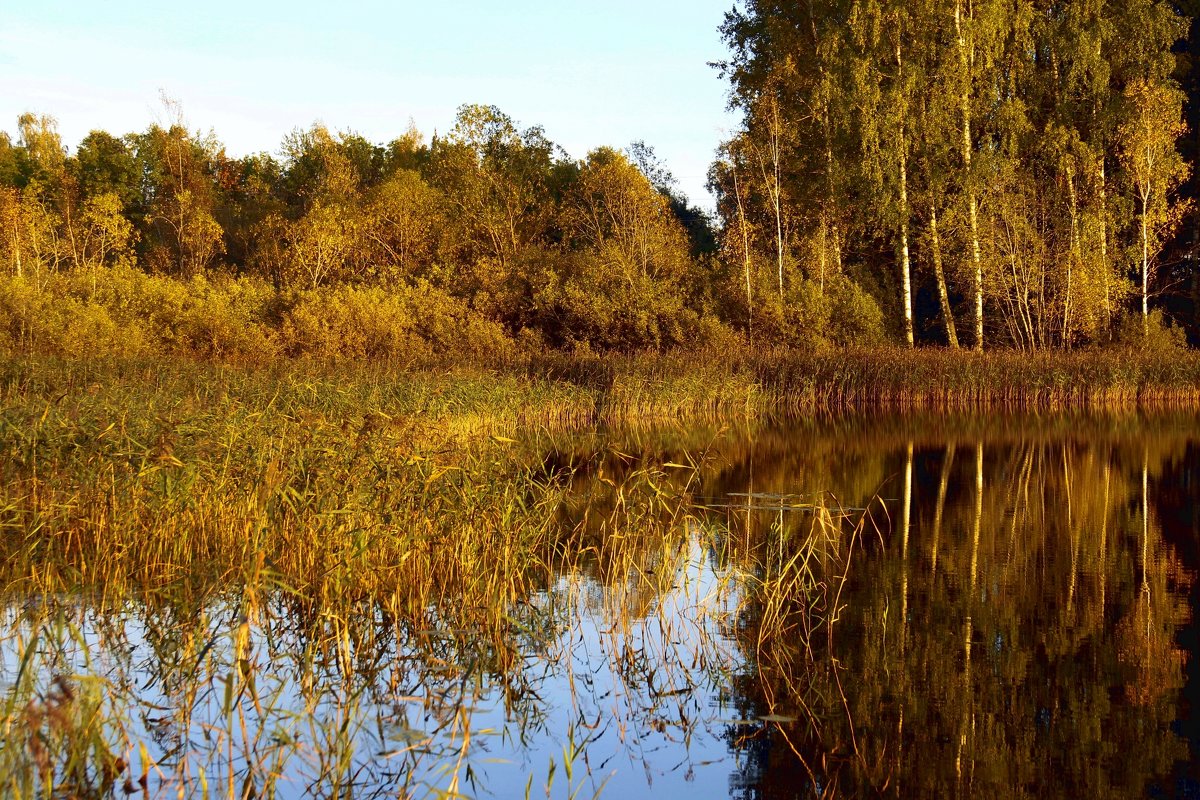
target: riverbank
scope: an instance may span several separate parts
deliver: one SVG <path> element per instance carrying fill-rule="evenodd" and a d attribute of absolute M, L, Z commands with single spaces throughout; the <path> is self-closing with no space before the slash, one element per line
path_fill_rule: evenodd
<path fill-rule="evenodd" d="M 963 410 L 1200 407 L 1200 351 L 1179 349 L 1145 352 L 1128 349 L 1041 353 L 882 349 L 820 352 L 774 351 L 759 354 L 736 346 L 660 354 L 596 356 L 552 352 L 510 359 L 503 367 L 450 363 L 411 370 L 363 363 L 283 359 L 253 365 L 189 359 L 50 358 L 0 354 L 0 402 L 5 409 L 60 401 L 82 394 L 101 395 L 124 409 L 157 401 L 170 405 L 188 396 L 203 404 L 222 397 L 245 405 L 290 404 L 339 420 L 360 419 L 373 413 L 400 420 L 434 438 L 510 434 L 520 428 L 565 427 L 672 418 L 750 418 L 773 415 L 880 409 Z"/>

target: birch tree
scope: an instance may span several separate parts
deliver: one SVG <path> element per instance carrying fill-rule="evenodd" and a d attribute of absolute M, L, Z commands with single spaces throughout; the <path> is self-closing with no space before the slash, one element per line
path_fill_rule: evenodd
<path fill-rule="evenodd" d="M 1178 225 L 1186 206 L 1175 197 L 1176 191 L 1189 174 L 1189 168 L 1176 150 L 1176 142 L 1187 130 L 1182 121 L 1182 93 L 1172 86 L 1135 79 L 1124 92 L 1128 107 L 1126 120 L 1118 130 L 1121 160 L 1128 172 L 1138 203 L 1138 256 L 1143 337 L 1148 335 L 1149 301 L 1159 253 L 1164 240 Z"/>

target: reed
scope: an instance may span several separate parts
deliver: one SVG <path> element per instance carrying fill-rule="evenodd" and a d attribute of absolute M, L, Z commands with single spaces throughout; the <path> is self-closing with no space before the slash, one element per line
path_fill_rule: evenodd
<path fill-rule="evenodd" d="M 585 388 L 597 394 L 597 418 L 604 420 L 697 416 L 733 417 L 875 409 L 984 410 L 1168 407 L 1200 406 L 1200 352 L 1181 349 L 1143 350 L 1124 348 L 1030 353 L 1006 350 L 981 353 L 930 348 L 915 350 L 885 348 L 814 351 L 778 350 L 754 351 L 729 345 L 663 354 L 595 356 L 547 355 L 530 358 L 526 372 L 559 383 Z"/>
<path fill-rule="evenodd" d="M 1200 355 L 1193 351 L 1090 350 L 1074 352 L 1025 353 L 1014 351 L 973 352 L 969 351 L 876 349 L 815 354 L 774 353 L 755 359 L 752 367 L 769 405 L 797 411 L 884 408 L 948 410 L 1059 409 L 1197 405 L 1200 401 Z"/>
<path fill-rule="evenodd" d="M 487 742 L 502 734 L 473 720 L 474 697 L 499 688 L 508 715 L 533 731 L 548 712 L 537 688 L 549 669 L 569 682 L 595 668 L 578 650 L 578 608 L 596 602 L 584 585 L 604 585 L 606 678 L 628 703 L 616 720 L 651 720 L 651 730 L 623 734 L 648 738 L 669 730 L 690 737 L 712 712 L 695 691 L 699 679 L 720 687 L 743 663 L 729 635 L 746 609 L 762 607 L 763 628 L 782 641 L 815 606 L 798 597 L 783 608 L 772 605 L 779 589 L 818 585 L 813 558 L 790 558 L 731 547 L 727 524 L 696 505 L 693 493 L 703 463 L 634 465 L 627 455 L 605 451 L 563 468 L 548 468 L 540 438 L 572 420 L 584 396 L 595 415 L 595 397 L 576 384 L 458 373 L 395 377 L 367 370 L 247 372 L 212 364 L 183 370 L 152 363 L 106 367 L 94 362 L 8 363 L 0 377 L 0 600 L 8 615 L 0 631 L 4 652 L 19 654 L 3 706 L 0 790 L 13 797 L 101 796 L 114 790 L 223 796 L 342 796 L 359 788 L 405 784 L 412 795 L 455 796 L 486 766 Z M 586 751 L 595 744 L 595 709 L 582 699 L 567 745 L 548 770 L 580 797 L 603 789 L 605 774 L 592 775 Z M 92 663 L 92 653 L 132 653 L 131 627 L 154 655 L 151 663 Z M 709 579 L 709 553 L 721 553 L 717 577 Z M 749 573 L 763 576 L 747 588 L 737 579 Z"/>
<path fill-rule="evenodd" d="M 476 367 L 409 372 L 366 365 L 279 361 L 259 370 L 211 362 L 0 359 L 0 593 L 5 691 L 0 712 L 0 791 L 15 797 L 102 796 L 115 790 L 230 796 L 346 795 L 358 788 L 404 784 L 411 795 L 466 794 L 502 731 L 479 723 L 471 710 L 480 696 L 499 691 L 506 716 L 535 732 L 550 714 L 538 688 L 548 673 L 562 677 L 576 706 L 566 745 L 547 768 L 546 783 L 565 780 L 582 797 L 606 785 L 587 759 L 602 712 L 587 701 L 581 683 L 598 679 L 580 647 L 579 608 L 588 607 L 603 621 L 604 681 L 624 705 L 604 719 L 643 721 L 651 730 L 620 730 L 622 741 L 692 735 L 713 716 L 697 698 L 749 669 L 784 677 L 770 704 L 790 716 L 796 699 L 840 689 L 830 652 L 844 585 L 870 520 L 824 501 L 806 509 L 808 525 L 739 521 L 733 510 L 704 508 L 697 494 L 713 452 L 689 444 L 693 459 L 662 463 L 596 446 L 575 453 L 555 443 L 580 426 L 681 418 L 752 421 L 774 413 L 837 411 L 844 408 L 985 410 L 1196 403 L 1196 357 L 1082 353 L 1030 358 L 1018 354 L 882 351 L 815 354 L 707 351 L 603 358 L 544 354 L 497 373 Z M 134 639 L 154 654 L 148 664 L 98 663 L 92 654 L 132 652 Z M 132 676 L 154 689 L 141 695 Z"/>

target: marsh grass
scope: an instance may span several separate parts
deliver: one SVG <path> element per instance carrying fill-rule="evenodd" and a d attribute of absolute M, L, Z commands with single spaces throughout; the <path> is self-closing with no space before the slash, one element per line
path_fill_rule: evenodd
<path fill-rule="evenodd" d="M 817 715 L 842 691 L 832 642 L 856 553 L 873 529 L 869 513 L 842 510 L 831 496 L 810 498 L 788 508 L 707 507 L 699 493 L 713 453 L 690 442 L 691 457 L 669 462 L 598 446 L 579 455 L 547 457 L 578 426 L 687 418 L 748 423 L 767 414 L 870 408 L 1047 408 L 1195 403 L 1196 358 L 1073 354 L 1040 360 L 1017 355 L 877 352 L 818 355 L 719 353 L 599 359 L 550 355 L 503 374 L 468 368 L 411 373 L 366 366 L 280 362 L 258 371 L 213 362 L 0 360 L 0 594 L 6 610 L 0 649 L 4 697 L 0 790 L 14 797 L 101 796 L 112 790 L 221 797 L 365 794 L 397 785 L 413 796 L 459 796 L 487 789 L 490 754 L 546 735 L 553 709 L 542 693 L 548 675 L 564 682 L 572 709 L 566 737 L 529 789 L 587 797 L 604 789 L 610 770 L 595 753 L 614 744 L 644 755 L 661 740 L 686 743 L 730 715 L 745 732 Z M 763 676 L 769 719 L 704 705 L 748 670 Z M 475 710 L 497 698 L 501 721 Z M 596 649 L 605 667 L 597 684 Z"/>
<path fill-rule="evenodd" d="M 545 582 L 544 565 L 552 547 L 554 488 L 539 486 L 509 463 L 513 442 L 488 438 L 514 419 L 475 413 L 470 391 L 497 391 L 453 383 L 394 388 L 381 382 L 299 381 L 234 373 L 98 373 L 81 368 L 6 374 L 0 514 L 4 595 L 10 603 L 56 606 L 65 598 L 84 596 L 105 614 L 124 614 L 127 602 L 138 605 L 146 641 L 173 655 L 158 679 L 178 693 L 165 699 L 179 712 L 174 727 L 190 736 L 195 718 L 205 719 L 208 753 L 225 752 L 224 763 L 204 763 L 173 777 L 195 786 L 242 782 L 268 790 L 281 773 L 272 763 L 289 758 L 288 741 L 318 742 L 304 754 L 314 762 L 310 781 L 334 796 L 361 777 L 351 754 L 361 721 L 362 686 L 353 685 L 365 653 L 384 646 L 366 621 L 383 612 L 402 630 L 475 631 L 470 646 L 498 663 L 515 658 L 512 646 L 488 648 L 486 632 L 504 630 L 507 606 Z M 81 619 L 49 646 L 40 620 L 17 624 L 12 646 L 30 655 L 11 694 L 6 723 L 32 732 L 5 774 L 26 777 L 6 787 L 19 796 L 53 795 L 76 783 L 100 786 L 116 761 L 102 754 L 94 718 L 119 727 L 120 714 L 95 714 L 96 700 L 54 661 L 86 637 Z M 271 664 L 252 659 L 251 631 L 272 630 L 282 618 L 306 645 L 298 657 L 303 674 L 325 673 L 353 684 L 285 699 Z M 297 706 L 308 711 L 306 735 L 277 735 L 247 722 L 246 702 L 263 726 Z M 104 752 L 116 751 L 128 771 L 136 760 L 109 737 Z M 218 707 L 195 713 L 204 696 L 220 696 Z M 41 765 L 31 778 L 21 764 Z"/>
<path fill-rule="evenodd" d="M 881 348 L 804 355 L 782 352 L 753 358 L 751 367 L 765 396 L 763 405 L 797 411 L 887 408 L 947 410 L 982 409 L 1050 409 L 1177 406 L 1200 405 L 1200 353 L 1183 349 L 1144 351 L 1131 348 L 1037 353 L 1010 351 L 975 352 L 926 349 L 914 351 Z"/>
<path fill-rule="evenodd" d="M 784 558 L 780 549 L 759 567 L 751 549 L 734 550 L 721 520 L 709 521 L 693 497 L 706 455 L 690 463 L 648 464 L 623 453 L 600 453 L 597 462 L 547 470 L 544 438 L 597 412 L 597 398 L 576 383 L 527 381 L 465 372 L 396 377 L 369 371 L 246 371 L 209 364 L 183 370 L 159 364 L 9 362 L 0 371 L 0 596 L 8 610 L 0 650 L 5 696 L 0 790 L 13 797 L 102 796 L 111 791 L 231 797 L 312 795 L 334 797 L 398 786 L 414 796 L 460 796 L 484 789 L 489 752 L 513 736 L 543 735 L 551 709 L 539 693 L 549 671 L 572 687 L 574 713 L 563 748 L 548 762 L 544 782 L 584 797 L 603 790 L 607 772 L 589 759 L 603 730 L 623 743 L 689 739 L 714 719 L 703 699 L 746 663 L 729 633 L 746 604 L 762 604 L 781 638 L 797 626 L 796 614 L 822 613 L 800 596 L 785 609 L 771 606 L 773 594 L 818 581 L 813 559 Z M 584 607 L 605 623 L 592 631 L 623 704 L 601 707 L 581 687 L 596 654 L 576 650 Z M 652 389 L 620 389 L 621 408 L 649 408 L 665 383 Z M 500 697 L 506 725 L 479 723 L 473 709 L 486 698 Z M 738 577 L 752 572 L 762 578 L 743 587 Z M 627 466 L 606 474 L 607 461 Z"/>
<path fill-rule="evenodd" d="M 1194 407 L 1200 406 L 1200 352 L 1183 348 L 1140 349 L 1133 347 L 1030 353 L 1003 349 L 981 353 L 930 348 L 914 350 L 887 347 L 815 351 L 750 349 L 729 345 L 657 354 L 596 356 L 553 353 L 529 357 L 524 367 L 528 375 L 595 393 L 596 420 L 605 422 L 703 416 L 726 418 L 889 409 L 952 411 Z"/>

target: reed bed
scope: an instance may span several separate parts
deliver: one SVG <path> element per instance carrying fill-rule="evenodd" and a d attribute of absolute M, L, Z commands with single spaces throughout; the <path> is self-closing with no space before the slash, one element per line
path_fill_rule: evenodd
<path fill-rule="evenodd" d="M 609 421 L 680 416 L 750 417 L 783 413 L 802 414 L 889 409 L 945 411 L 1200 407 L 1200 353 L 1191 349 L 1145 350 L 1122 348 L 1030 353 L 1006 350 L 979 353 L 964 350 L 879 348 L 829 351 L 753 350 L 729 346 L 667 353 L 600 357 L 551 354 L 528 359 L 525 372 L 553 382 L 581 387 L 596 394 L 596 421 Z"/>
<path fill-rule="evenodd" d="M 353 758 L 355 731 L 364 724 L 362 685 L 351 677 L 382 648 L 378 619 L 387 618 L 394 636 L 431 638 L 446 662 L 492 664 L 499 674 L 518 657 L 507 632 L 516 603 L 545 585 L 558 534 L 554 512 L 561 486 L 537 483 L 512 450 L 515 413 L 482 413 L 485 407 L 516 409 L 521 403 L 493 402 L 511 387 L 451 379 L 396 385 L 364 375 L 353 381 L 208 369 L 186 371 L 134 366 L 115 373 L 80 363 L 62 368 L 9 366 L 3 377 L 0 425 L 0 594 L 7 608 L 28 610 L 10 621 L 5 649 L 18 659 L 3 721 L 6 746 L 0 749 L 4 794 L 19 797 L 98 794 L 124 782 L 156 784 L 163 760 L 175 764 L 170 786 L 246 785 L 269 791 L 281 774 L 272 764 L 296 749 L 273 741 L 272 727 L 291 714 L 286 741 L 298 740 L 295 724 L 307 724 L 309 779 L 323 793 L 338 797 L 363 765 Z M 124 618 L 132 613 L 171 656 L 156 672 L 156 683 L 186 695 L 168 697 L 166 720 L 190 738 L 194 719 L 206 719 L 221 740 L 188 774 L 189 759 L 141 753 L 120 721 L 127 716 L 114 698 L 125 696 L 68 655 L 90 652 L 97 616 Z M 251 638 L 280 638 L 280 625 L 305 646 L 290 660 L 313 688 L 282 705 L 284 682 L 268 661 L 250 659 Z M 258 727 L 245 728 L 244 698 Z M 203 696 L 225 698 L 202 713 Z"/>
<path fill-rule="evenodd" d="M 690 736 L 714 714 L 693 690 L 703 675 L 711 692 L 745 663 L 730 642 L 748 608 L 769 608 L 781 642 L 810 604 L 793 600 L 785 610 L 767 596 L 782 586 L 815 585 L 811 562 L 772 551 L 770 565 L 756 566 L 751 548 L 733 546 L 721 525 L 701 525 L 692 494 L 701 464 L 644 465 L 607 476 L 598 464 L 548 468 L 539 438 L 578 419 L 597 419 L 605 405 L 578 383 L 453 372 L 401 376 L 369 371 L 276 370 L 258 373 L 217 365 L 6 362 L 0 372 L 0 664 L 6 686 L 0 713 L 0 792 L 13 797 L 104 796 L 112 792 L 214 796 L 339 796 L 402 784 L 412 796 L 458 796 L 485 766 L 487 742 L 501 733 L 477 726 L 470 710 L 483 692 L 499 692 L 518 730 L 536 730 L 549 711 L 537 690 L 548 669 L 571 677 L 593 668 L 574 649 L 577 608 L 594 601 L 587 586 L 605 586 L 603 646 L 611 682 L 629 702 L 617 717 L 653 721 L 646 737 L 677 729 Z M 605 785 L 586 765 L 596 714 L 613 712 L 583 701 L 567 748 L 548 765 L 547 783 L 566 780 L 573 796 L 589 796 Z M 711 553 L 720 553 L 721 576 L 698 582 Z M 667 384 L 658 383 L 620 396 L 651 397 Z M 151 659 L 133 664 L 127 654 L 149 648 Z M 620 408 L 663 406 L 629 399 Z M 763 575 L 745 591 L 741 576 Z"/>
<path fill-rule="evenodd" d="M 1033 353 L 1010 351 L 973 352 L 932 349 L 917 350 L 879 349 L 816 354 L 775 353 L 755 358 L 750 365 L 762 390 L 764 406 L 802 412 L 822 410 L 886 408 L 944 410 L 970 410 L 1171 407 L 1200 405 L 1200 354 L 1189 350 L 1145 352 L 1131 349 Z"/>
<path fill-rule="evenodd" d="M 775 350 L 759 351 L 728 345 L 663 353 L 597 356 L 554 352 L 524 355 L 496 368 L 467 363 L 408 370 L 367 362 L 322 362 L 282 359 L 264 366 L 250 367 L 216 361 L 32 358 L 0 355 L 0 403 L 18 403 L 26 396 L 73 393 L 117 386 L 130 393 L 152 387 L 177 394 L 230 380 L 261 395 L 279 390 L 343 416 L 378 407 L 459 435 L 543 428 L 564 429 L 644 420 L 752 418 L 782 413 L 822 413 L 884 409 L 922 409 L 937 411 L 1200 407 L 1200 352 L 1186 349 L 1140 350 L 1129 348 L 1031 353 L 1003 350 L 980 353 L 930 348 L 817 351 Z"/>
<path fill-rule="evenodd" d="M 523 731 L 547 725 L 538 683 L 556 669 L 573 688 L 588 666 L 574 650 L 578 608 L 598 601 L 585 587 L 603 586 L 601 642 L 614 692 L 627 704 L 614 718 L 650 720 L 651 733 L 619 730 L 621 743 L 666 732 L 687 738 L 711 721 L 693 690 L 717 691 L 749 668 L 789 677 L 767 694 L 774 725 L 797 715 L 811 693 L 841 692 L 835 667 L 822 660 L 841 607 L 838 596 L 867 523 L 828 506 L 812 509 L 809 526 L 744 527 L 699 505 L 694 493 L 706 459 L 656 465 L 617 452 L 554 463 L 546 442 L 579 426 L 681 418 L 726 420 L 857 408 L 978 410 L 1194 405 L 1200 398 L 1200 359 L 1190 352 L 1163 356 L 1090 352 L 1039 356 L 889 350 L 822 354 L 713 352 L 599 358 L 554 354 L 529 358 L 501 373 L 470 366 L 408 373 L 365 365 L 280 362 L 258 371 L 215 362 L 0 359 L 0 661 L 6 693 L 0 706 L 0 791 L 14 797 L 101 796 L 114 791 L 211 796 L 346 796 L 358 788 L 402 785 L 413 796 L 461 796 L 485 767 L 486 742 L 507 734 L 478 726 L 469 709 L 487 691 L 502 694 L 505 715 Z M 587 760 L 599 709 L 580 700 L 567 745 L 547 766 L 546 786 L 564 777 L 577 797 L 605 788 Z M 144 645 L 155 654 L 146 664 L 96 663 L 93 654 L 130 652 Z M 151 700 L 138 699 L 130 675 L 155 688 Z"/>

